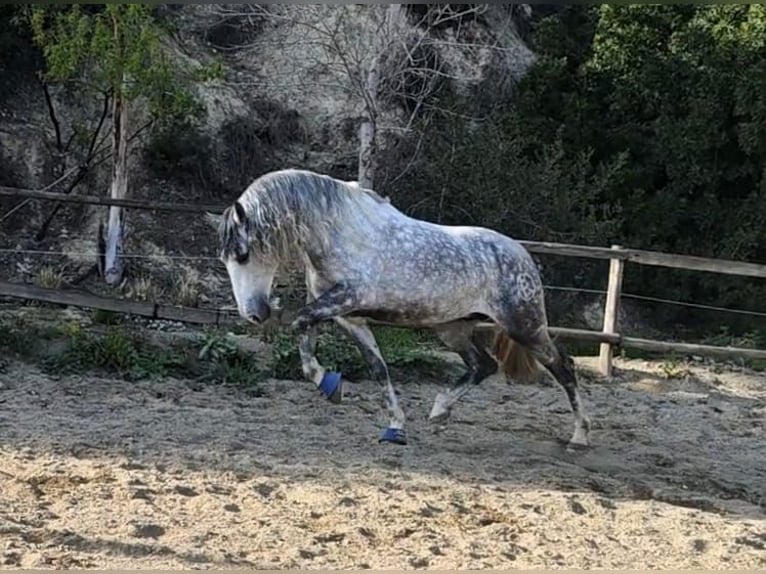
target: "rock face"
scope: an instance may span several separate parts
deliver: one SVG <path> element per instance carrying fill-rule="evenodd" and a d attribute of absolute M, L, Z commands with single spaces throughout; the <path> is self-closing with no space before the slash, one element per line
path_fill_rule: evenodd
<path fill-rule="evenodd" d="M 273 6 L 195 4 L 164 6 L 159 13 L 173 28 L 165 44 L 180 66 L 190 61 L 203 62 L 216 58 L 223 64 L 225 78 L 211 86 L 196 87 L 207 109 L 201 132 L 212 141 L 217 159 L 225 164 L 244 160 L 233 147 L 249 147 L 252 176 L 279 163 L 330 171 L 353 166 L 358 138 L 358 125 L 366 103 L 357 76 L 375 55 L 364 47 L 373 45 L 380 21 L 380 5 L 331 6 L 317 5 Z M 381 89 L 378 95 L 380 144 L 408 137 L 408 123 L 418 112 L 411 103 L 420 95 L 409 93 L 435 78 L 446 81 L 457 93 L 509 89 L 535 59 L 519 33 L 526 27 L 533 11 L 526 5 L 504 6 L 481 5 L 475 13 L 466 5 L 452 5 L 451 10 L 414 5 L 407 7 L 403 28 L 387 38 L 386 51 L 394 53 L 384 65 Z M 45 143 L 53 137 L 53 129 L 41 94 L 30 70 L 28 92 L 17 90 L 0 108 L 14 112 L 3 114 L 4 127 L 0 133 L 0 160 L 15 167 L 14 184 L 38 188 L 53 177 Z M 64 94 L 53 95 L 62 125 L 98 111 L 68 101 Z M 240 185 L 221 176 L 224 188 Z"/>
<path fill-rule="evenodd" d="M 236 197 L 252 180 L 268 170 L 290 167 L 311 169 L 356 181 L 360 127 L 365 108 L 365 94 L 359 90 L 359 75 L 367 70 L 375 55 L 364 47 L 376 44 L 382 6 L 268 5 L 256 9 L 253 5 L 167 4 L 156 9 L 168 32 L 162 42 L 177 66 L 220 61 L 223 79 L 194 88 L 207 109 L 197 130 L 166 134 L 154 127 L 132 142 L 129 196 L 187 203 L 223 203 Z M 380 61 L 381 79 L 375 101 L 379 150 L 398 150 L 417 140 L 410 123 L 426 110 L 423 95 L 434 91 L 481 95 L 483 102 L 506 96 L 535 59 L 522 36 L 534 13 L 527 5 L 493 6 L 451 5 L 450 11 L 438 6 L 407 5 L 396 33 L 385 36 L 386 54 Z M 41 190 L 83 160 L 71 151 L 88 147 L 79 141 L 98 124 L 104 102 L 79 96 L 62 86 L 50 86 L 50 108 L 36 74 L 42 61 L 30 43 L 20 39 L 20 58 L 0 58 L 0 76 L 14 79 L 0 89 L 0 184 Z M 23 258 L 7 254 L 2 263 L 10 276 L 23 266 L 26 280 L 42 266 L 68 267 L 73 277 L 88 270 L 97 247 L 97 230 L 107 211 L 102 208 L 68 205 L 59 211 L 42 244 L 32 240 L 54 207 L 51 203 L 0 197 L 0 214 L 17 208 L 0 229 L 1 244 L 67 253 L 63 256 Z M 126 253 L 213 255 L 209 230 L 201 219 L 131 210 L 126 215 Z M 132 259 L 129 264 L 132 277 L 145 273 L 174 289 L 183 261 Z M 75 190 L 77 194 L 107 195 L 111 162 L 102 161 Z M 61 154 L 55 127 L 57 122 L 64 144 L 78 125 L 82 132 L 68 152 Z M 198 273 L 209 279 L 218 267 L 215 260 Z M 132 113 L 143 122 L 148 111 L 137 105 Z M 111 127 L 111 117 L 106 117 L 104 135 Z M 195 270 L 204 264 L 192 261 Z"/>
<path fill-rule="evenodd" d="M 376 53 L 373 48 L 382 33 L 388 55 L 381 67 L 381 84 L 376 100 L 380 147 L 409 136 L 409 126 L 424 91 L 444 80 L 457 94 L 480 90 L 503 96 L 534 62 L 534 55 L 520 36 L 519 25 L 528 21 L 531 11 L 516 7 L 483 5 L 475 14 L 464 8 L 434 15 L 415 5 L 406 11 L 407 19 L 398 30 L 380 33 L 383 7 L 364 5 L 340 6 L 308 5 L 258 7 L 250 5 L 202 5 L 186 5 L 173 16 L 179 23 L 185 55 L 201 61 L 214 55 L 223 59 L 227 80 L 212 88 L 201 88 L 199 93 L 209 109 L 205 128 L 219 140 L 231 139 L 236 126 L 248 126 L 247 132 L 234 137 L 240 141 L 253 134 L 269 150 L 256 155 L 276 154 L 272 161 L 332 172 L 355 170 L 359 125 L 364 115 L 366 95 L 360 85 Z"/>

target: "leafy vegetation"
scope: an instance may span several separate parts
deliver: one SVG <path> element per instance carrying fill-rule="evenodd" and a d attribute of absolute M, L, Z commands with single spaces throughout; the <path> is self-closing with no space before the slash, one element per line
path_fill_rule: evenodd
<path fill-rule="evenodd" d="M 418 214 L 449 222 L 483 223 L 520 238 L 604 245 L 614 244 L 676 253 L 766 262 L 766 12 L 764 5 L 605 5 L 570 5 L 537 23 L 532 37 L 539 59 L 519 85 L 511 100 L 477 112 L 474 97 L 458 100 L 452 108 L 459 111 L 429 124 L 419 164 L 402 190 L 387 191 Z M 625 291 L 766 312 L 766 285 L 743 278 L 633 266 L 625 277 Z M 550 283 L 602 288 L 604 266 L 544 260 L 546 280 Z M 661 317 L 666 327 L 677 321 L 706 330 L 717 329 L 721 316 L 665 306 Z M 742 332 L 758 327 L 755 320 L 727 315 L 725 320 Z M 462 116 L 475 116 L 484 113 L 480 121 L 465 121 Z"/>
<path fill-rule="evenodd" d="M 604 245 L 615 243 L 645 249 L 764 262 L 766 253 L 766 6 L 755 4 L 689 5 L 566 5 L 535 23 L 531 39 L 538 61 L 506 100 L 484 85 L 466 97 L 443 88 L 435 105 L 446 113 L 428 114 L 428 122 L 417 126 L 423 137 L 415 163 L 410 153 L 393 154 L 401 164 L 384 166 L 386 172 L 400 174 L 393 189 L 381 189 L 406 211 L 441 222 L 486 225 L 520 238 Z M 21 42 L 21 19 L 44 57 L 45 79 L 63 81 L 73 93 L 90 96 L 104 91 L 143 101 L 152 118 L 161 125 L 144 158 L 151 174 L 229 191 L 240 188 L 254 173 L 280 166 L 291 145 L 309 146 L 298 113 L 269 102 L 253 104 L 258 114 L 230 117 L 216 135 L 192 125 L 203 109 L 191 95 L 194 82 L 216 76 L 216 68 L 173 66 L 160 42 L 162 25 L 151 8 L 141 5 L 52 6 L 0 8 L 0 45 L 11 49 Z M 766 285 L 757 280 L 629 265 L 623 286 L 627 292 L 766 312 Z M 669 329 L 678 324 L 723 344 L 766 346 L 762 318 L 708 313 L 700 310 L 657 306 L 657 325 Z M 221 380 L 242 381 L 265 376 L 300 377 L 300 363 L 290 334 L 274 335 L 275 364 L 260 367 L 211 334 L 209 353 L 196 362 L 219 366 L 205 372 Z M 85 364 L 127 373 L 170 372 L 187 366 L 145 363 L 156 351 L 113 331 L 110 339 L 84 343 L 75 354 Z M 409 332 L 378 329 L 377 334 L 393 369 L 405 367 L 438 376 L 440 367 Z M 541 257 L 545 283 L 590 288 L 603 288 L 605 264 Z M 367 373 L 353 343 L 324 330 L 318 342 L 322 362 L 353 377 Z M 195 305 L 199 295 L 195 281 L 183 279 L 175 296 L 185 305 Z M 150 285 L 139 278 L 131 284 L 136 297 L 154 298 Z M 55 273 L 40 271 L 38 284 L 55 285 L 59 279 Z M 0 69 L 9 70 L 14 60 L 0 49 Z M 123 46 L 113 43 L 117 24 Z M 257 115 L 271 118 L 266 123 L 252 119 Z"/>
<path fill-rule="evenodd" d="M 33 35 L 34 44 L 42 51 L 46 64 L 42 77 L 47 80 L 67 84 L 79 97 L 104 99 L 106 105 L 111 99 L 112 172 L 110 195 L 118 200 L 128 195 L 130 141 L 150 124 L 169 125 L 193 125 L 205 109 L 192 94 L 189 84 L 215 78 L 220 72 L 220 66 L 179 66 L 171 61 L 161 43 L 161 30 L 150 5 L 138 4 L 110 4 L 85 6 L 74 4 L 69 6 L 55 5 L 28 6 L 22 9 Z M 107 284 L 116 285 L 122 282 L 124 275 L 124 264 L 122 260 L 124 214 L 121 208 L 112 205 L 105 227 L 104 274 Z M 135 105 L 140 101 L 150 120 L 140 127 L 141 107 Z M 91 153 L 96 140 L 92 138 Z"/>
<path fill-rule="evenodd" d="M 422 377 L 444 380 L 450 371 L 449 365 L 431 352 L 438 346 L 427 334 L 417 331 L 388 328 L 379 328 L 374 330 L 380 349 L 387 362 L 391 375 L 401 380 Z M 326 328 L 321 330 L 317 338 L 317 358 L 329 370 L 339 371 L 346 377 L 353 380 L 369 377 L 369 370 L 354 343 L 348 338 Z M 272 347 L 272 364 L 270 368 L 273 377 L 288 379 L 302 379 L 301 363 L 294 335 L 280 330 L 267 338 Z"/>
<path fill-rule="evenodd" d="M 168 58 L 160 39 L 160 27 L 151 6 L 142 4 L 123 4 L 30 6 L 25 13 L 32 31 L 35 44 L 42 50 L 46 63 L 45 76 L 50 80 L 68 82 L 86 94 L 109 92 L 128 101 L 145 100 L 151 117 L 162 122 L 187 123 L 199 118 L 204 109 L 199 101 L 194 98 L 190 89 L 191 82 L 208 80 L 220 76 L 220 66 L 179 67 Z"/>
<path fill-rule="evenodd" d="M 269 337 L 273 355 L 271 361 L 265 361 L 244 350 L 224 332 L 216 329 L 209 329 L 199 342 L 181 341 L 170 344 L 160 344 L 106 316 L 98 315 L 100 328 L 87 328 L 75 322 L 45 326 L 21 319 L 0 321 L 0 350 L 7 356 L 38 363 L 49 374 L 68 374 L 90 372 L 104 373 L 130 381 L 169 376 L 193 379 L 204 382 L 242 386 L 253 392 L 261 392 L 260 384 L 268 378 L 303 378 L 295 337 L 282 331 Z M 383 329 L 378 334 L 381 348 L 397 378 L 406 379 L 425 377 L 443 380 L 449 371 L 449 364 L 429 353 L 434 343 L 421 333 Z M 357 349 L 347 338 L 326 330 L 319 337 L 319 358 L 328 368 L 340 370 L 349 379 L 360 379 L 370 375 Z"/>

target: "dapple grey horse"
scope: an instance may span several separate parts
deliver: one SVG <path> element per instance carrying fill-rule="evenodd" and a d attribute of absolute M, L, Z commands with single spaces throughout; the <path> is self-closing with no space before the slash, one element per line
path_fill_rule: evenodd
<path fill-rule="evenodd" d="M 381 384 L 390 420 L 379 441 L 406 445 L 405 416 L 401 409 L 384 359 L 368 324 L 382 324 L 433 329 L 446 346 L 461 356 L 467 370 L 447 391 L 437 394 L 429 417 L 433 421 L 444 421 L 460 398 L 502 367 L 508 376 L 531 376 L 542 364 L 565 390 L 574 416 L 574 431 L 569 445 L 587 446 L 591 423 L 582 405 L 572 359 L 549 337 L 543 289 L 538 270 L 528 252 L 517 241 L 487 228 L 440 225 L 409 217 L 371 189 L 310 171 L 289 169 L 271 172 L 256 179 L 222 215 L 205 215 L 218 231 L 220 258 L 226 267 L 240 316 L 258 324 L 270 318 L 272 283 L 281 264 L 296 257 L 305 267 L 308 300 L 294 320 L 303 372 L 331 402 L 341 402 L 344 384 L 340 373 L 326 371 L 315 357 L 317 323 L 333 320 L 355 341 L 374 378 Z M 477 323 L 489 321 L 495 324 L 493 341 L 484 340 L 475 329 Z"/>

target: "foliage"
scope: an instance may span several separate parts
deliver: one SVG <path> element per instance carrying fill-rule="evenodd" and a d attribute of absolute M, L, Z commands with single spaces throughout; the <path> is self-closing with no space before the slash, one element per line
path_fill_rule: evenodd
<path fill-rule="evenodd" d="M 49 80 L 69 82 L 88 92 L 110 93 L 131 100 L 141 99 L 146 101 L 152 117 L 165 122 L 188 123 L 198 116 L 204 110 L 188 89 L 189 82 L 208 80 L 220 76 L 220 65 L 202 66 L 188 69 L 170 61 L 163 49 L 160 28 L 149 5 L 141 4 L 120 4 L 86 5 L 61 5 L 29 6 L 27 16 L 35 43 L 42 49 L 47 66 L 45 75 Z"/>
<path fill-rule="evenodd" d="M 728 346 L 753 349 L 762 349 L 766 348 L 766 329 L 755 330 L 739 335 L 732 334 L 730 327 L 723 326 L 714 334 L 709 336 L 705 342 L 708 344 L 716 346 Z"/>
<path fill-rule="evenodd" d="M 67 374 L 91 370 L 97 370 L 113 373 L 128 380 L 136 380 L 154 376 L 167 376 L 185 367 L 183 357 L 169 351 L 156 348 L 137 336 L 132 336 L 124 329 L 114 326 L 108 327 L 105 336 L 97 336 L 87 332 L 78 323 L 65 326 L 63 333 L 67 340 L 67 344 L 62 353 L 49 357 L 44 363 L 48 370 L 63 374 Z"/>
<path fill-rule="evenodd" d="M 223 122 L 214 139 L 198 127 L 179 124 L 168 125 L 154 131 L 145 151 L 143 163 L 153 176 L 173 180 L 185 186 L 198 187 L 207 196 L 220 197 L 239 192 L 251 183 L 254 178 L 267 171 L 284 167 L 277 154 L 288 149 L 290 144 L 303 138 L 300 123 L 285 111 L 275 110 L 276 106 L 267 102 L 260 102 L 257 112 L 265 117 L 265 121 L 257 121 L 250 115 L 235 116 Z"/>
<path fill-rule="evenodd" d="M 717 332 L 706 339 L 704 343 L 716 346 L 727 346 L 756 349 L 766 349 L 766 329 L 762 327 L 739 335 L 734 334 L 728 326 L 721 326 Z M 745 365 L 757 371 L 766 371 L 766 360 L 753 359 L 744 361 Z"/>
<path fill-rule="evenodd" d="M 634 6 L 626 7 L 604 6 L 594 44 L 594 56 L 585 69 L 608 82 L 609 90 L 603 90 L 601 106 L 610 112 L 603 123 L 604 146 L 630 151 L 636 200 L 628 205 L 627 232 L 659 249 L 739 259 L 763 259 L 766 249 L 762 230 L 766 221 L 766 199 L 763 188 L 765 134 L 760 120 L 766 112 L 766 99 L 761 95 L 766 61 L 763 34 L 766 12 L 762 6 Z"/>
<path fill-rule="evenodd" d="M 444 222 L 482 224 L 521 238 L 606 245 L 616 243 L 638 248 L 766 262 L 766 9 L 758 4 L 695 5 L 691 4 L 567 5 L 536 23 L 531 43 L 539 59 L 506 102 L 478 93 L 462 98 L 440 89 L 435 113 L 417 127 L 423 136 L 417 161 L 410 167 L 411 156 L 402 154 L 398 162 L 409 167 L 393 189 L 381 190 L 410 213 Z M 48 65 L 48 76 L 91 90 L 123 90 L 150 103 L 150 109 L 164 118 L 189 118 L 198 110 L 185 87 L 190 79 L 215 76 L 216 68 L 203 67 L 190 70 L 172 65 L 162 47 L 160 24 L 146 5 L 30 5 L 0 11 L 0 46 L 14 39 L 7 24 L 14 15 L 24 11 Z M 265 127 L 231 119 L 216 142 L 199 132 L 175 127 L 156 139 L 149 166 L 164 176 L 178 170 L 207 186 L 231 190 L 278 163 L 279 152 L 291 142 L 305 143 L 300 122 L 279 108 Z M 766 311 L 766 287 L 755 280 L 630 265 L 625 278 L 625 290 L 654 296 Z M 541 257 L 546 282 L 593 288 L 603 288 L 604 265 Z M 721 316 L 669 309 L 660 319 L 688 324 L 710 317 L 703 329 L 717 328 Z M 339 346 L 329 354 L 358 360 L 349 347 Z M 745 333 L 757 327 L 743 318 L 734 330 Z M 222 158 L 220 169 L 209 161 L 213 156 Z M 115 40 L 115 22 L 125 50 Z M 295 368 L 294 354 L 284 359 Z M 733 327 L 738 317 L 727 316 Z M 124 71 L 130 80 L 120 83 Z M 401 172 L 387 165 L 386 172 Z"/>
<path fill-rule="evenodd" d="M 0 73 L 4 80 L 0 85 L 0 97 L 4 97 L 8 94 L 14 92 L 25 73 L 38 68 L 40 62 L 40 55 L 34 47 L 30 37 L 29 30 L 20 23 L 23 16 L 23 5 L 9 4 L 2 4 L 0 8 Z"/>
<path fill-rule="evenodd" d="M 64 275 L 63 270 L 54 268 L 53 266 L 45 265 L 37 270 L 34 280 L 35 284 L 41 287 L 51 289 L 56 289 L 60 288 L 64 281 Z"/>
<path fill-rule="evenodd" d="M 500 109 L 491 113 L 476 126 L 454 116 L 446 116 L 428 130 L 428 139 L 423 143 L 419 169 L 411 171 L 402 192 L 389 191 L 398 205 L 415 215 L 447 224 L 483 225 L 522 239 L 595 244 L 616 239 L 621 221 L 619 208 L 599 201 L 600 197 L 618 184 L 624 161 L 623 156 L 617 156 L 608 163 L 593 167 L 590 150 L 569 154 L 559 133 L 548 142 L 531 138 L 514 110 Z M 601 276 L 602 270 L 597 267 L 581 265 L 574 280 L 586 282 Z M 561 262 L 546 261 L 546 280 L 559 281 Z"/>
<path fill-rule="evenodd" d="M 766 261 L 766 7 L 760 5 L 606 5 L 570 5 L 537 23 L 532 37 L 538 60 L 519 84 L 511 102 L 495 106 L 482 121 L 460 119 L 476 112 L 470 99 L 452 107 L 459 113 L 430 125 L 416 173 L 396 198 L 416 212 L 447 221 L 483 224 L 524 239 L 575 241 L 599 245 L 618 243 L 632 247 L 712 257 L 756 261 Z M 679 300 L 687 300 L 764 311 L 764 285 L 743 278 L 632 267 L 625 280 L 625 290 Z M 603 286 L 603 268 L 589 275 L 578 262 L 562 262 L 549 282 L 561 280 L 571 285 L 597 288 Z M 670 310 L 662 320 L 690 322 L 701 314 Z M 750 328 L 744 319 L 738 328 Z"/>
<path fill-rule="evenodd" d="M 257 396 L 264 392 L 263 382 L 268 378 L 303 379 L 295 335 L 285 331 L 279 331 L 265 338 L 272 346 L 272 360 L 265 361 L 241 347 L 226 332 L 211 328 L 203 334 L 201 341 L 179 341 L 162 345 L 143 334 L 113 320 L 99 321 L 99 328 L 88 328 L 76 322 L 58 323 L 47 326 L 34 321 L 0 319 L 0 354 L 8 358 L 14 357 L 39 364 L 48 374 L 63 375 L 92 372 L 111 375 L 130 381 L 169 377 L 192 379 L 204 383 L 236 385 Z M 406 380 L 425 376 L 442 381 L 451 375 L 451 365 L 429 352 L 435 343 L 424 332 L 382 329 L 375 333 L 394 377 Z M 351 380 L 370 377 L 368 368 L 354 344 L 344 336 L 324 329 L 319 338 L 318 357 L 328 369 L 338 370 Z"/>
<path fill-rule="evenodd" d="M 4 356 L 12 356 L 39 363 L 47 373 L 58 375 L 93 372 L 110 374 L 129 381 L 171 376 L 197 379 L 205 382 L 242 385 L 252 392 L 260 393 L 259 384 L 266 375 L 265 371 L 252 356 L 231 346 L 211 352 L 210 346 L 220 347 L 220 340 L 210 336 L 204 340 L 202 350 L 198 349 L 194 343 L 177 343 L 167 346 L 154 343 L 140 333 L 131 331 L 114 320 L 99 321 L 107 327 L 103 332 L 87 328 L 75 322 L 45 327 L 35 323 L 19 319 L 0 322 L 0 348 Z"/>
<path fill-rule="evenodd" d="M 763 178 L 766 156 L 766 132 L 761 121 L 766 113 L 766 98 L 763 94 L 766 60 L 765 39 L 766 9 L 761 5 L 690 6 L 603 5 L 600 10 L 599 25 L 592 45 L 593 55 L 579 70 L 596 89 L 579 93 L 579 99 L 587 97 L 594 102 L 592 109 L 603 112 L 589 122 L 601 129 L 584 131 L 591 142 L 601 141 L 596 159 L 601 161 L 618 152 L 628 152 L 631 166 L 629 184 L 608 200 L 621 202 L 625 209 L 624 233 L 641 246 L 670 251 L 739 259 L 763 260 L 766 255 L 766 197 Z"/>
<path fill-rule="evenodd" d="M 205 367 L 202 380 L 215 381 L 249 387 L 257 393 L 261 392 L 257 383 L 263 380 L 267 375 L 267 371 L 249 354 L 245 352 L 224 335 L 215 331 L 210 331 L 203 339 L 203 345 L 197 356 Z"/>
<path fill-rule="evenodd" d="M 171 64 L 162 45 L 160 28 L 154 18 L 153 7 L 143 4 L 112 4 L 83 6 L 74 5 L 28 6 L 28 18 L 34 40 L 43 52 L 47 66 L 44 76 L 49 80 L 66 82 L 90 96 L 98 94 L 104 99 L 106 113 L 108 100 L 112 98 L 112 167 L 111 196 L 120 197 L 127 193 L 129 179 L 128 166 L 131 138 L 153 123 L 169 125 L 192 124 L 205 110 L 188 89 L 188 81 L 201 81 L 216 76 L 216 68 L 179 66 Z M 105 233 L 105 280 L 114 286 L 122 280 L 125 269 L 121 260 L 124 214 L 118 207 L 111 207 Z M 142 100 L 151 120 L 139 129 L 132 125 L 139 114 L 133 109 L 137 100 Z"/>
<path fill-rule="evenodd" d="M 380 348 L 392 375 L 398 378 L 407 378 L 424 376 L 443 380 L 448 375 L 449 367 L 444 361 L 429 352 L 434 346 L 433 342 L 423 334 L 416 331 L 381 328 L 376 328 L 374 332 Z M 368 367 L 354 343 L 347 337 L 333 332 L 328 329 L 321 329 L 317 339 L 317 358 L 327 369 L 341 372 L 343 376 L 352 380 L 367 379 L 370 375 Z M 270 377 L 286 379 L 302 379 L 301 363 L 294 334 L 281 331 L 268 338 L 272 348 L 272 361 L 269 369 Z"/>

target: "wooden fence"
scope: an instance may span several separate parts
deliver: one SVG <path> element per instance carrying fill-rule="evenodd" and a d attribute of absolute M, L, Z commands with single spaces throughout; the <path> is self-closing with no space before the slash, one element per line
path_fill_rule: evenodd
<path fill-rule="evenodd" d="M 616 332 L 617 319 L 621 297 L 624 268 L 626 262 L 677 269 L 701 271 L 766 279 L 766 265 L 727 260 L 714 259 L 623 248 L 617 245 L 607 248 L 527 241 L 520 242 L 532 253 L 579 257 L 597 259 L 608 259 L 610 263 L 606 295 L 599 359 L 599 372 L 606 377 L 611 375 L 615 346 L 655 352 L 674 352 L 715 357 L 738 357 L 752 359 L 766 359 L 766 350 L 659 341 L 622 336 Z M 615 335 L 619 338 L 616 343 L 608 338 Z"/>
<path fill-rule="evenodd" d="M 616 245 L 608 248 L 545 242 L 520 241 L 529 252 L 536 254 L 609 260 L 609 269 L 602 331 L 594 331 L 550 326 L 550 333 L 556 337 L 592 343 L 600 343 L 599 370 L 603 376 L 611 376 L 614 350 L 621 347 L 653 352 L 691 354 L 721 358 L 732 357 L 766 360 L 766 350 L 659 341 L 626 336 L 617 331 L 617 320 L 622 292 L 623 271 L 626 263 L 717 273 L 766 279 L 766 265 L 735 261 L 714 259 L 624 248 Z M 194 309 L 108 298 L 74 290 L 55 290 L 0 281 L 0 296 L 28 299 L 98 309 L 159 319 L 210 325 L 222 325 L 239 320 L 235 313 L 224 309 Z M 115 205 L 129 208 L 194 213 L 220 213 L 224 206 L 166 203 L 129 199 L 115 200 L 108 198 L 16 189 L 0 186 L 0 195 L 42 200 L 106 206 Z M 286 324 L 290 320 L 286 314 L 277 319 Z M 484 323 L 483 328 L 492 327 Z"/>

